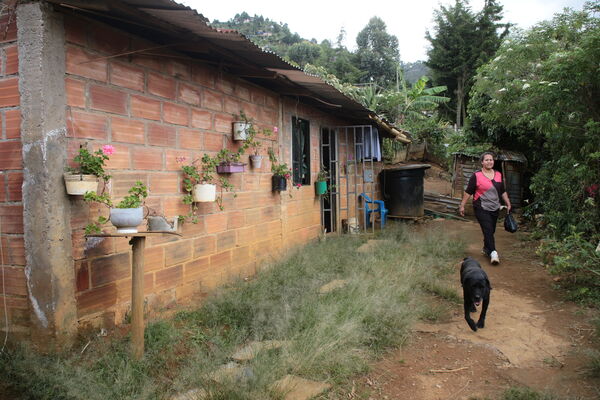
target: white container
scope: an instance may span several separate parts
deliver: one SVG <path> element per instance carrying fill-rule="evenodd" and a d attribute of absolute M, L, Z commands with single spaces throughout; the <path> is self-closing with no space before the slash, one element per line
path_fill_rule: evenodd
<path fill-rule="evenodd" d="M 110 220 L 113 225 L 117 228 L 117 233 L 137 233 L 138 231 L 137 227 L 142 223 L 143 219 L 143 207 L 136 208 L 110 208 Z"/>
<path fill-rule="evenodd" d="M 65 173 L 64 177 L 66 188 L 67 193 L 70 195 L 83 195 L 88 191 L 96 193 L 98 185 L 98 177 L 94 175 L 71 174 Z"/>
<path fill-rule="evenodd" d="M 355 217 L 352 217 L 348 218 L 348 233 L 351 234 L 359 234 L 360 232 L 360 228 Z"/>
<path fill-rule="evenodd" d="M 192 192 L 193 202 L 214 202 L 216 199 L 216 185 L 212 184 L 196 184 L 193 188 Z"/>
<path fill-rule="evenodd" d="M 249 157 L 253 166 L 253 168 L 258 169 L 261 167 L 262 163 L 263 156 L 259 155 L 250 155 L 250 157 Z"/>
<path fill-rule="evenodd" d="M 241 121 L 237 121 L 233 123 L 233 126 L 234 140 L 239 141 L 246 140 L 247 136 L 247 133 L 251 126 L 251 124 L 246 122 Z"/>

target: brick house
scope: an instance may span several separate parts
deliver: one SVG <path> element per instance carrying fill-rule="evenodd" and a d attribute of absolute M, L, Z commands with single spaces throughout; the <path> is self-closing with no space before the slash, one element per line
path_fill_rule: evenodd
<path fill-rule="evenodd" d="M 151 237 L 146 245 L 144 285 L 148 310 L 163 308 L 206 292 L 233 277 L 253 275 L 263 261 L 275 259 L 287 249 L 315 239 L 322 231 L 340 232 L 343 219 L 361 218 L 358 194 L 365 191 L 378 198 L 377 172 L 382 168 L 374 149 L 382 136 L 391 136 L 407 142 L 407 137 L 331 86 L 263 50 L 238 33 L 210 28 L 200 14 L 169 0 L 128 0 L 117 2 L 41 1 L 5 2 L 0 21 L 0 243 L 3 283 L 0 289 L 0 312 L 2 331 L 10 331 L 10 337 L 42 342 L 48 339 L 68 340 L 82 325 L 109 326 L 123 322 L 131 300 L 131 254 L 127 238 L 85 238 L 83 230 L 89 219 L 103 210 L 65 193 L 62 174 L 82 143 L 93 149 L 109 143 L 116 149 L 108 164 L 112 179 L 108 189 L 114 199 L 122 198 L 135 180 L 142 180 L 151 190 L 146 205 L 170 219 L 188 211 L 183 196 L 180 156 L 190 160 L 240 145 L 232 141 L 232 124 L 241 109 L 261 128 L 278 128 L 275 135 L 262 138 L 282 161 L 297 167 L 301 159 L 307 162 L 309 173 L 293 177 L 300 188 L 278 193 L 271 190 L 270 162 L 230 177 L 238 195 L 226 193 L 222 211 L 213 203 L 201 203 L 198 224 L 184 223 L 181 229 L 182 237 Z M 312 185 L 322 163 L 330 169 L 337 191 L 327 199 L 316 196 Z"/>

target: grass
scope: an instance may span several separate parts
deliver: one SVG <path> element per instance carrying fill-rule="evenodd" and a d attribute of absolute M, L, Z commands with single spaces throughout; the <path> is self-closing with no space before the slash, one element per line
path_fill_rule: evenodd
<path fill-rule="evenodd" d="M 419 318 L 432 319 L 442 312 L 425 300 L 434 293 L 443 301 L 457 302 L 458 296 L 447 278 L 465 247 L 427 228 L 417 233 L 402 224 L 389 224 L 388 228 L 375 238 L 381 240 L 364 254 L 355 250 L 370 237 L 350 235 L 310 244 L 294 252 L 278 263 L 266 268 L 249 282 L 240 281 L 224 288 L 205 300 L 200 308 L 178 312 L 172 319 L 150 322 L 145 330 L 146 350 L 143 359 L 137 363 L 129 358 L 127 337 L 94 338 L 83 354 L 77 349 L 67 353 L 42 356 L 20 346 L 0 356 L 0 372 L 15 393 L 21 393 L 24 399 L 162 399 L 196 388 L 207 391 L 210 399 L 277 399 L 282 397 L 271 389 L 272 383 L 288 373 L 332 384 L 335 392 L 347 385 L 350 378 L 368 371 L 371 362 L 391 347 L 401 346 L 409 336 L 410 328 Z M 231 355 L 248 341 L 285 340 L 287 345 L 279 349 L 260 352 L 256 358 L 244 365 L 244 374 L 232 380 L 214 381 L 214 371 L 230 361 Z M 318 288 L 335 279 L 346 279 L 348 284 L 327 294 L 318 294 Z"/>

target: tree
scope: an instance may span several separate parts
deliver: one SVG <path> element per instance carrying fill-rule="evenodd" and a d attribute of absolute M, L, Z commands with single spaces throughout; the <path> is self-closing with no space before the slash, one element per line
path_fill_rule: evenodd
<path fill-rule="evenodd" d="M 288 58 L 303 67 L 305 64 L 309 63 L 314 64 L 321 54 L 321 50 L 320 46 L 310 42 L 302 41 L 302 42 L 293 44 L 288 50 L 287 53 Z"/>
<path fill-rule="evenodd" d="M 523 151 L 527 154 L 534 173 L 531 186 L 535 199 L 535 213 L 543 213 L 549 232 L 557 238 L 563 238 L 575 232 L 595 243 L 600 239 L 600 139 L 600 79 L 598 73 L 600 62 L 600 21 L 593 14 L 599 10 L 598 2 L 594 5 L 590 2 L 582 12 L 569 11 L 558 15 L 551 21 L 541 23 L 529 30 L 511 35 L 501 46 L 494 59 L 481 68 L 475 80 L 469 114 L 482 139 L 514 149 Z"/>
<path fill-rule="evenodd" d="M 441 5 L 440 10 L 435 12 L 435 20 L 434 35 L 426 32 L 426 39 L 432 44 L 428 54 L 429 58 L 426 64 L 432 71 L 436 84 L 447 86 L 453 95 L 450 105 L 454 112 L 454 121 L 459 128 L 463 125 L 466 115 L 466 109 L 469 99 L 468 94 L 472 84 L 472 79 L 478 67 L 490 59 L 500 44 L 502 37 L 508 33 L 508 25 L 498 23 L 502 18 L 502 6 L 496 3 L 496 0 L 486 0 L 481 13 L 473 13 L 468 4 L 468 0 L 456 0 L 454 6 L 446 7 Z M 504 32 L 498 33 L 500 28 L 504 28 Z M 450 117 L 450 113 L 446 112 L 446 116 Z"/>
<path fill-rule="evenodd" d="M 396 81 L 396 73 L 399 63 L 398 39 L 394 36 L 387 33 L 385 23 L 379 17 L 373 17 L 362 31 L 357 36 L 356 43 L 357 41 L 356 63 L 358 69 L 362 70 L 364 74 L 359 80 L 364 83 L 374 83 L 383 87 L 390 87 L 394 85 Z"/>

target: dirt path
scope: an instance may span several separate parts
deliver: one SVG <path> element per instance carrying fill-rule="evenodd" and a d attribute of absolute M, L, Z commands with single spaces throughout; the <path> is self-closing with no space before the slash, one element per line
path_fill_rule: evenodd
<path fill-rule="evenodd" d="M 363 385 L 371 392 L 370 399 L 409 399 L 413 400 L 498 398 L 510 386 L 526 386 L 539 391 L 547 390 L 555 395 L 593 399 L 600 398 L 600 382 L 587 379 L 583 373 L 586 361 L 585 350 L 591 348 L 592 331 L 584 312 L 571 303 L 561 301 L 560 294 L 552 289 L 552 279 L 543 268 L 535 254 L 535 243 L 523 241 L 499 228 L 496 235 L 497 247 L 502 260 L 500 266 L 492 266 L 480 252 L 482 239 L 478 224 L 474 222 L 444 221 L 428 223 L 436 224 L 449 235 L 460 235 L 468 243 L 465 256 L 471 256 L 477 259 L 488 273 L 493 288 L 485 328 L 474 332 L 469 329 L 462 314 L 462 305 L 456 306 L 446 320 L 435 323 L 422 323 L 416 326 L 412 340 L 403 349 L 393 353 L 377 364 Z M 461 293 L 459 279 L 459 260 L 457 260 L 455 277 L 456 287 Z"/>

